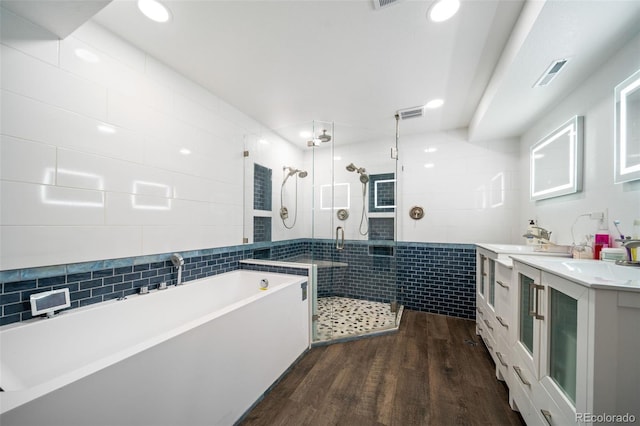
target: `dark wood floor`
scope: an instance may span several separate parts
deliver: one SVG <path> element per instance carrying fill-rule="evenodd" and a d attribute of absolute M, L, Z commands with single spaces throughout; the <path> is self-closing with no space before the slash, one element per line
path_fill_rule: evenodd
<path fill-rule="evenodd" d="M 241 425 L 347 425 L 351 426 L 388 425 L 523 425 L 521 418 L 509 408 L 506 387 L 495 379 L 494 366 L 479 337 L 475 335 L 474 322 L 465 320 L 405 310 L 400 330 L 395 334 L 312 348 L 253 410 L 246 416 Z"/>

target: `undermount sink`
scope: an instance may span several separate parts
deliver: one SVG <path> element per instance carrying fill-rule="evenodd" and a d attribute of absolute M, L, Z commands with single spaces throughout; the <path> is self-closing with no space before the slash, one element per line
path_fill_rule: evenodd
<path fill-rule="evenodd" d="M 640 270 L 632 267 L 620 266 L 610 262 L 587 260 L 575 260 L 573 259 L 562 262 L 562 264 L 567 270 L 571 272 L 593 276 L 603 279 L 619 281 L 632 280 L 640 280 Z"/>
<path fill-rule="evenodd" d="M 544 244 L 540 245 L 529 245 L 507 244 L 478 244 L 479 246 L 500 254 L 516 254 L 539 255 L 545 255 L 568 256 L 571 252 L 571 247 L 563 245 Z"/>
<path fill-rule="evenodd" d="M 595 260 L 558 258 L 548 257 L 530 257 L 518 256 L 517 259 L 527 259 L 526 263 L 539 267 L 544 270 L 590 286 L 603 287 L 612 286 L 628 288 L 640 289 L 640 268 L 629 266 L 621 266 L 611 262 Z"/>

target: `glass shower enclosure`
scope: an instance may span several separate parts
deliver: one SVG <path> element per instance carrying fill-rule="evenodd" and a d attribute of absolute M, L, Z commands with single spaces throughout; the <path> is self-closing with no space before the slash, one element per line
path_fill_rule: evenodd
<path fill-rule="evenodd" d="M 397 284 L 395 190 L 396 192 L 397 160 L 391 156 L 391 144 L 340 144 L 341 131 L 354 131 L 346 126 L 337 126 L 331 122 L 313 121 L 311 131 L 314 137 L 308 144 L 313 183 L 310 255 L 318 270 L 314 291 L 313 339 L 317 342 L 330 341 L 383 332 L 396 328 L 401 314 L 401 308 L 398 303 Z"/>
<path fill-rule="evenodd" d="M 314 277 L 312 284 L 312 334 L 314 343 L 330 342 L 387 332 L 398 327 L 403 309 L 398 300 L 396 241 L 397 216 L 396 207 L 397 149 L 395 140 L 387 140 L 346 143 L 359 131 L 348 126 L 322 121 L 314 121 L 299 126 L 278 130 L 279 135 L 289 141 L 304 134 L 305 141 L 266 147 L 257 142 L 260 137 L 255 137 L 254 150 L 262 154 L 249 161 L 245 161 L 245 179 L 252 177 L 254 192 L 259 191 L 268 182 L 255 183 L 260 177 L 271 176 L 272 204 L 259 212 L 254 208 L 254 236 L 259 236 L 270 226 L 269 238 L 274 242 L 285 241 L 303 248 L 290 257 L 271 259 L 313 265 Z M 274 174 L 270 175 L 265 168 L 272 169 Z M 250 183 L 245 185 L 245 190 L 252 188 Z"/>

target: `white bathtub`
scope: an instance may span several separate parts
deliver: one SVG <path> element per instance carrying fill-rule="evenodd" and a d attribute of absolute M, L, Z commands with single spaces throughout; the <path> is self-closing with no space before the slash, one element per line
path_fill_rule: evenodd
<path fill-rule="evenodd" d="M 232 425 L 309 346 L 309 298 L 302 300 L 306 290 L 306 277 L 249 271 L 234 271 L 148 294 L 67 311 L 52 319 L 37 319 L 0 328 L 0 401 L 0 422 L 3 426 L 18 425 L 83 425 Z M 267 291 L 259 290 L 259 280 L 267 277 L 270 284 Z"/>

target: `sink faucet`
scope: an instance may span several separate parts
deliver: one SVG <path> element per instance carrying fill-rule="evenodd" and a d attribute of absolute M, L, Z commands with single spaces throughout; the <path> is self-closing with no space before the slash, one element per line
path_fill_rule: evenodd
<path fill-rule="evenodd" d="M 536 232 L 527 231 L 523 236 L 524 238 L 531 239 L 538 239 L 541 243 L 548 244 L 553 244 L 550 240 L 550 236 L 552 232 L 547 230 L 544 228 L 537 226 L 532 227 Z"/>
<path fill-rule="evenodd" d="M 616 239 L 616 241 L 621 242 L 622 246 L 626 249 L 627 253 L 628 260 L 623 261 L 623 260 L 616 261 L 616 264 L 630 266 L 635 266 L 640 267 L 640 261 L 636 260 L 634 261 L 631 255 L 631 248 L 640 248 L 640 239 L 633 239 L 629 238 L 623 239 Z"/>
<path fill-rule="evenodd" d="M 177 280 L 176 285 L 180 285 L 182 281 L 182 268 L 184 264 L 184 260 L 182 256 L 177 253 L 175 253 L 171 255 L 170 259 L 172 263 L 177 269 Z"/>

